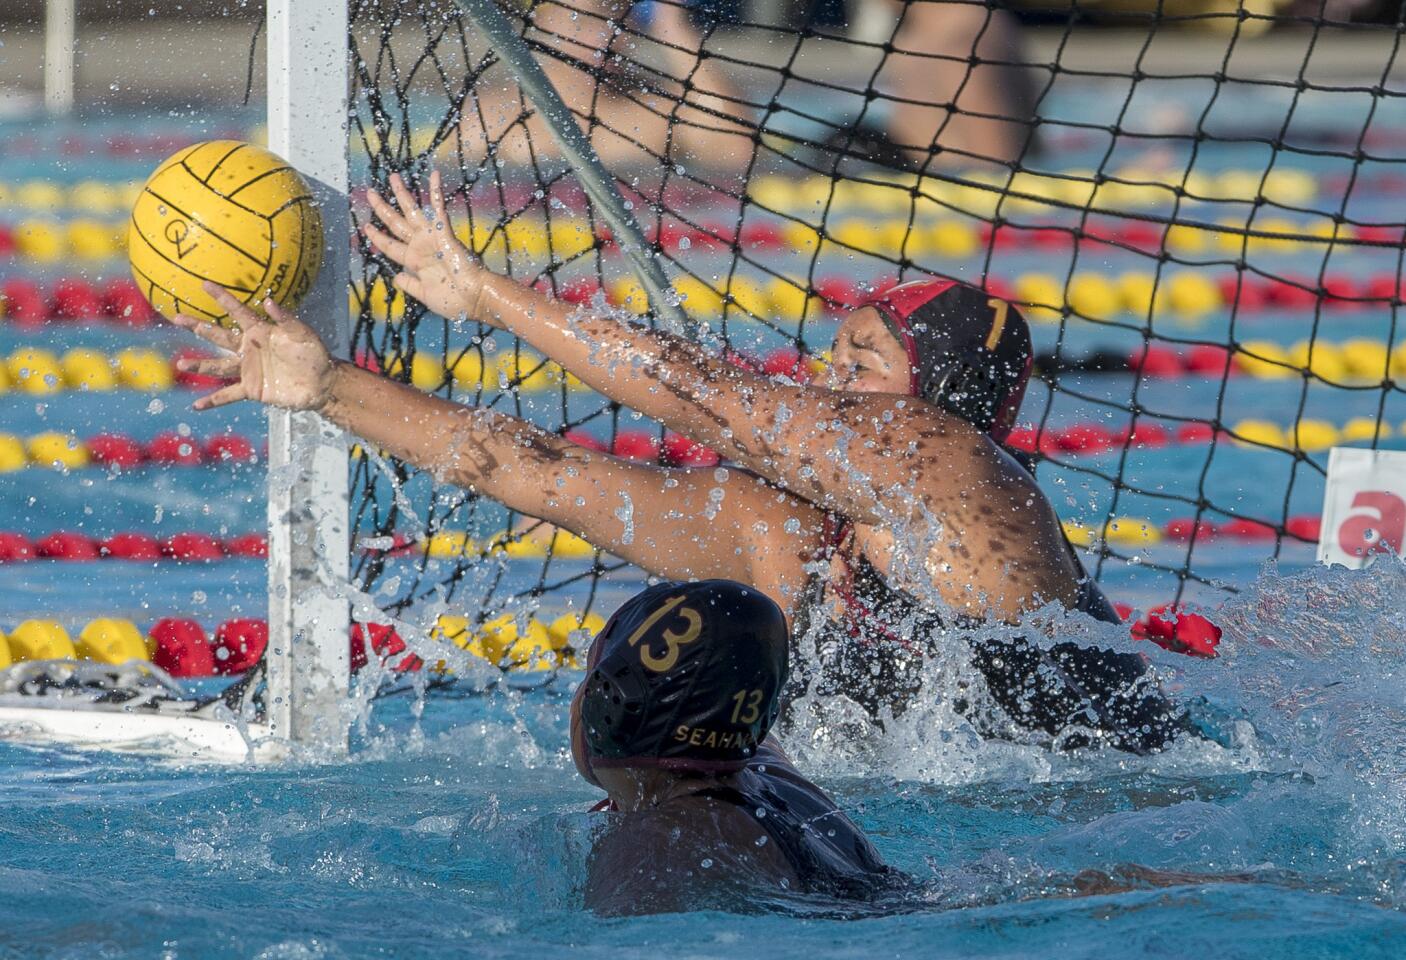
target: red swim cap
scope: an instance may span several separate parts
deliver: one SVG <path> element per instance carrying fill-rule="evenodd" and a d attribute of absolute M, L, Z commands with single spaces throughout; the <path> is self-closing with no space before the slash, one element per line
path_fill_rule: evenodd
<path fill-rule="evenodd" d="M 911 393 L 964 419 L 999 442 L 1006 440 L 1021 406 L 1033 359 L 1030 334 L 1025 319 L 1013 305 L 974 287 L 949 280 L 923 280 L 902 284 L 868 300 L 863 306 L 874 307 L 908 352 L 912 374 Z"/>

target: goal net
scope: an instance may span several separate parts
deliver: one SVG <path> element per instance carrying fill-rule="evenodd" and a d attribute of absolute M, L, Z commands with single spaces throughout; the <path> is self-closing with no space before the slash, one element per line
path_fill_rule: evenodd
<path fill-rule="evenodd" d="M 1395 324 L 1401 301 L 1406 100 L 1397 58 L 1402 22 L 1361 23 L 1362 5 L 1268 0 L 1077 2 L 1031 12 L 965 0 L 853 3 L 849 20 L 798 4 L 530 0 L 502 5 L 613 177 L 685 311 L 742 356 L 774 374 L 807 377 L 823 364 L 839 315 L 892 283 L 937 275 L 980 286 L 1022 307 L 1037 345 L 1036 373 L 1010 443 L 1025 452 L 1093 572 L 1135 604 L 1213 598 L 1249 579 L 1245 559 L 1311 557 L 1328 448 L 1336 444 L 1386 445 L 1406 431 L 1406 340 Z M 452 0 L 351 0 L 353 224 L 367 221 L 364 193 L 398 171 L 417 187 L 442 170 L 460 234 L 491 268 L 569 300 L 648 315 L 648 298 L 532 102 Z M 589 545 L 366 448 L 353 451 L 354 580 L 384 610 L 466 642 L 497 623 L 611 611 L 611 586 L 640 576 Z M 354 240 L 352 349 L 360 362 L 449 399 L 509 411 L 598 448 L 662 463 L 709 465 L 712 455 L 592 392 L 503 332 L 428 313 L 394 291 L 391 266 Z"/>

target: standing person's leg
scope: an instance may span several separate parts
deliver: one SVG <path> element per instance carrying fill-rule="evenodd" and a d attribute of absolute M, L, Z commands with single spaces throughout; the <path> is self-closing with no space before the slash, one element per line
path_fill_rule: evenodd
<path fill-rule="evenodd" d="M 892 141 L 905 147 L 915 165 L 967 166 L 982 161 L 1013 163 L 1021 157 L 1032 130 L 1033 104 L 1028 79 L 1022 74 L 1017 21 L 1007 12 L 979 0 L 912 0 L 904 4 L 895 39 L 896 52 L 888 56 L 877 83 L 894 101 L 889 128 Z"/>

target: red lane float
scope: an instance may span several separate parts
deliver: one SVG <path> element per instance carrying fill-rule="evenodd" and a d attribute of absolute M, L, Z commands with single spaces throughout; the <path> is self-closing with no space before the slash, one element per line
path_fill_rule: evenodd
<path fill-rule="evenodd" d="M 783 377 L 805 384 L 814 378 L 805 354 L 794 348 L 780 348 L 765 355 L 759 365 L 760 371 L 767 376 Z"/>
<path fill-rule="evenodd" d="M 606 443 L 590 434 L 580 430 L 571 430 L 564 433 L 564 439 L 584 448 L 595 452 L 608 453 L 610 449 Z"/>
<path fill-rule="evenodd" d="M 22 562 L 40 559 L 74 562 L 102 560 L 212 562 L 229 558 L 263 558 L 267 556 L 267 539 L 261 532 L 221 539 L 202 533 L 188 532 L 177 533 L 162 540 L 141 531 L 124 531 L 100 540 L 77 531 L 59 531 L 34 539 L 15 531 L 0 531 L 0 562 Z"/>
<path fill-rule="evenodd" d="M 248 438 L 231 434 L 218 434 L 207 439 L 200 449 L 207 460 L 218 462 L 230 461 L 238 463 L 254 462 L 258 457 L 254 445 Z"/>
<path fill-rule="evenodd" d="M 51 292 L 49 308 L 53 319 L 74 321 L 104 316 L 103 301 L 98 291 L 86 281 L 78 277 L 68 277 L 56 282 Z"/>
<path fill-rule="evenodd" d="M 162 546 L 156 538 L 139 532 L 123 532 L 104 540 L 100 546 L 101 556 L 116 559 L 138 561 L 157 561 L 163 558 Z"/>
<path fill-rule="evenodd" d="M 122 469 L 131 469 L 141 464 L 146 458 L 146 453 L 134 439 L 122 435 L 104 434 L 87 439 L 86 444 L 92 461 L 102 466 L 116 467 Z"/>
<path fill-rule="evenodd" d="M 98 543 L 92 538 L 78 532 L 54 532 L 35 541 L 35 555 L 41 558 L 68 561 L 89 561 L 99 559 L 101 555 Z"/>
<path fill-rule="evenodd" d="M 17 533 L 0 531 L 0 562 L 15 562 L 35 559 L 37 555 L 36 545 L 29 538 Z"/>
<path fill-rule="evenodd" d="M 21 278 L 12 278 L 0 284 L 0 300 L 4 301 L 4 314 L 9 321 L 23 325 L 34 325 L 51 321 L 80 322 L 107 320 L 131 326 L 145 326 L 155 321 L 157 314 L 139 288 L 131 279 L 119 278 L 100 284 L 75 276 L 59 279 L 46 291 L 34 282 Z"/>
<path fill-rule="evenodd" d="M 670 432 L 666 434 L 663 441 L 662 454 L 664 462 L 672 466 L 691 467 L 706 467 L 715 466 L 721 461 L 718 453 L 679 434 Z"/>
<path fill-rule="evenodd" d="M 1041 431 L 1032 426 L 1018 426 L 1007 436 L 1006 445 L 1015 450 L 1059 457 L 1063 455 L 1092 455 L 1126 447 L 1138 450 L 1183 446 L 1205 445 L 1216 439 L 1241 445 L 1256 444 L 1259 449 L 1293 454 L 1295 430 L 1290 426 L 1278 437 L 1261 433 L 1253 440 L 1253 431 L 1266 429 L 1260 421 L 1248 420 L 1232 425 L 1218 427 L 1202 422 L 1182 423 L 1171 429 L 1153 420 L 1145 420 L 1115 429 L 1097 422 L 1083 422 L 1059 426 L 1047 426 Z M 1352 421 L 1340 428 L 1335 424 L 1305 419 L 1302 424 L 1315 430 L 1341 430 L 1347 444 L 1361 441 L 1363 434 L 1356 432 L 1359 423 Z M 1310 452 L 1318 452 L 1327 447 L 1312 435 L 1306 435 L 1305 443 L 1316 442 L 1318 446 L 1305 446 Z M 1380 428 L 1383 436 L 1392 436 L 1392 426 L 1384 422 Z"/>
<path fill-rule="evenodd" d="M 352 672 L 357 672 L 368 665 L 367 638 L 369 634 L 371 649 L 383 662 L 406 651 L 407 647 L 404 641 L 390 625 L 354 623 L 350 632 L 350 663 Z M 411 672 L 420 670 L 423 665 L 422 659 L 411 652 L 390 667 L 397 672 Z"/>
<path fill-rule="evenodd" d="M 1130 626 L 1130 633 L 1136 639 L 1150 641 L 1171 652 L 1208 659 L 1217 657 L 1217 647 L 1223 634 L 1221 629 L 1205 617 L 1176 605 L 1155 606 Z"/>
<path fill-rule="evenodd" d="M 149 462 L 164 466 L 196 466 L 203 463 L 244 465 L 257 462 L 261 454 L 251 438 L 233 434 L 218 434 L 204 439 L 167 432 L 160 434 L 145 444 L 123 434 L 99 434 L 81 442 L 93 463 L 102 467 L 130 470 Z"/>
<path fill-rule="evenodd" d="M 157 314 L 138 286 L 132 280 L 120 279 L 111 282 L 104 287 L 102 294 L 103 317 L 133 326 L 145 326 L 155 321 Z"/>
<path fill-rule="evenodd" d="M 1179 518 L 1166 522 L 1160 530 L 1166 539 L 1179 543 L 1190 541 L 1194 536 L 1197 544 L 1221 538 L 1249 542 L 1266 542 L 1276 540 L 1281 530 L 1272 524 L 1250 519 L 1236 518 L 1219 523 L 1206 519 Z M 1321 517 L 1314 515 L 1296 515 L 1287 519 L 1282 527 L 1283 534 L 1288 538 L 1317 544 L 1321 531 Z"/>
<path fill-rule="evenodd" d="M 0 287 L 0 300 L 3 300 L 5 317 L 8 321 L 22 325 L 30 325 L 45 322 L 49 317 L 49 304 L 37 285 L 29 281 L 17 278 L 5 281 Z"/>
<path fill-rule="evenodd" d="M 223 546 L 224 551 L 228 556 L 261 559 L 266 559 L 268 555 L 268 541 L 265 535 L 257 533 L 251 533 L 232 538 L 224 541 Z"/>
<path fill-rule="evenodd" d="M 162 555 L 181 562 L 210 562 L 222 559 L 227 555 L 219 540 L 209 535 L 188 532 L 174 535 L 162 544 Z"/>
<path fill-rule="evenodd" d="M 213 649 L 209 638 L 200 624 L 193 620 L 178 618 L 164 618 L 156 623 L 149 633 L 149 647 L 152 663 L 174 677 L 180 678 L 213 676 L 216 672 L 216 663 Z"/>
<path fill-rule="evenodd" d="M 611 451 L 615 456 L 640 462 L 657 462 L 660 454 L 660 440 L 652 431 L 619 431 L 614 440 Z"/>
<path fill-rule="evenodd" d="M 269 633 L 267 621 L 248 618 L 239 618 L 223 622 L 217 630 L 213 641 L 214 669 L 217 674 L 228 674 L 243 673 L 257 664 L 267 646 Z"/>
<path fill-rule="evenodd" d="M 152 462 L 164 465 L 191 466 L 200 464 L 203 459 L 202 451 L 198 443 L 193 437 L 185 436 L 172 432 L 157 434 L 146 446 L 146 455 Z"/>

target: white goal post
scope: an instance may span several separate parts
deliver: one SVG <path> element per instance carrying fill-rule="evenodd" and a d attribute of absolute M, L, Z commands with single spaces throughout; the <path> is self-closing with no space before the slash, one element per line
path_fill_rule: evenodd
<path fill-rule="evenodd" d="M 273 736 L 337 751 L 346 750 L 350 611 L 347 589 L 350 551 L 347 442 L 343 433 L 314 414 L 270 410 L 268 471 L 269 571 L 268 718 Z M 267 0 L 268 147 L 298 169 L 318 195 L 325 231 L 326 246 L 318 281 L 298 310 L 337 357 L 349 356 L 350 328 L 347 293 L 350 253 L 348 130 L 349 53 L 347 0 Z"/>
<path fill-rule="evenodd" d="M 316 416 L 274 410 L 269 413 L 269 645 L 267 655 L 269 724 L 274 736 L 340 750 L 347 744 L 346 700 L 349 684 L 350 605 L 347 590 L 350 549 L 347 441 L 343 433 Z M 300 317 L 316 329 L 335 356 L 347 357 L 351 330 L 347 294 L 350 248 L 348 103 L 350 46 L 347 0 L 267 0 L 269 148 L 295 166 L 319 193 L 326 237 L 323 265 L 315 288 L 300 306 Z M 457 0 L 533 102 L 648 293 L 654 315 L 677 332 L 690 332 L 690 324 L 609 174 L 511 23 L 490 0 Z"/>

